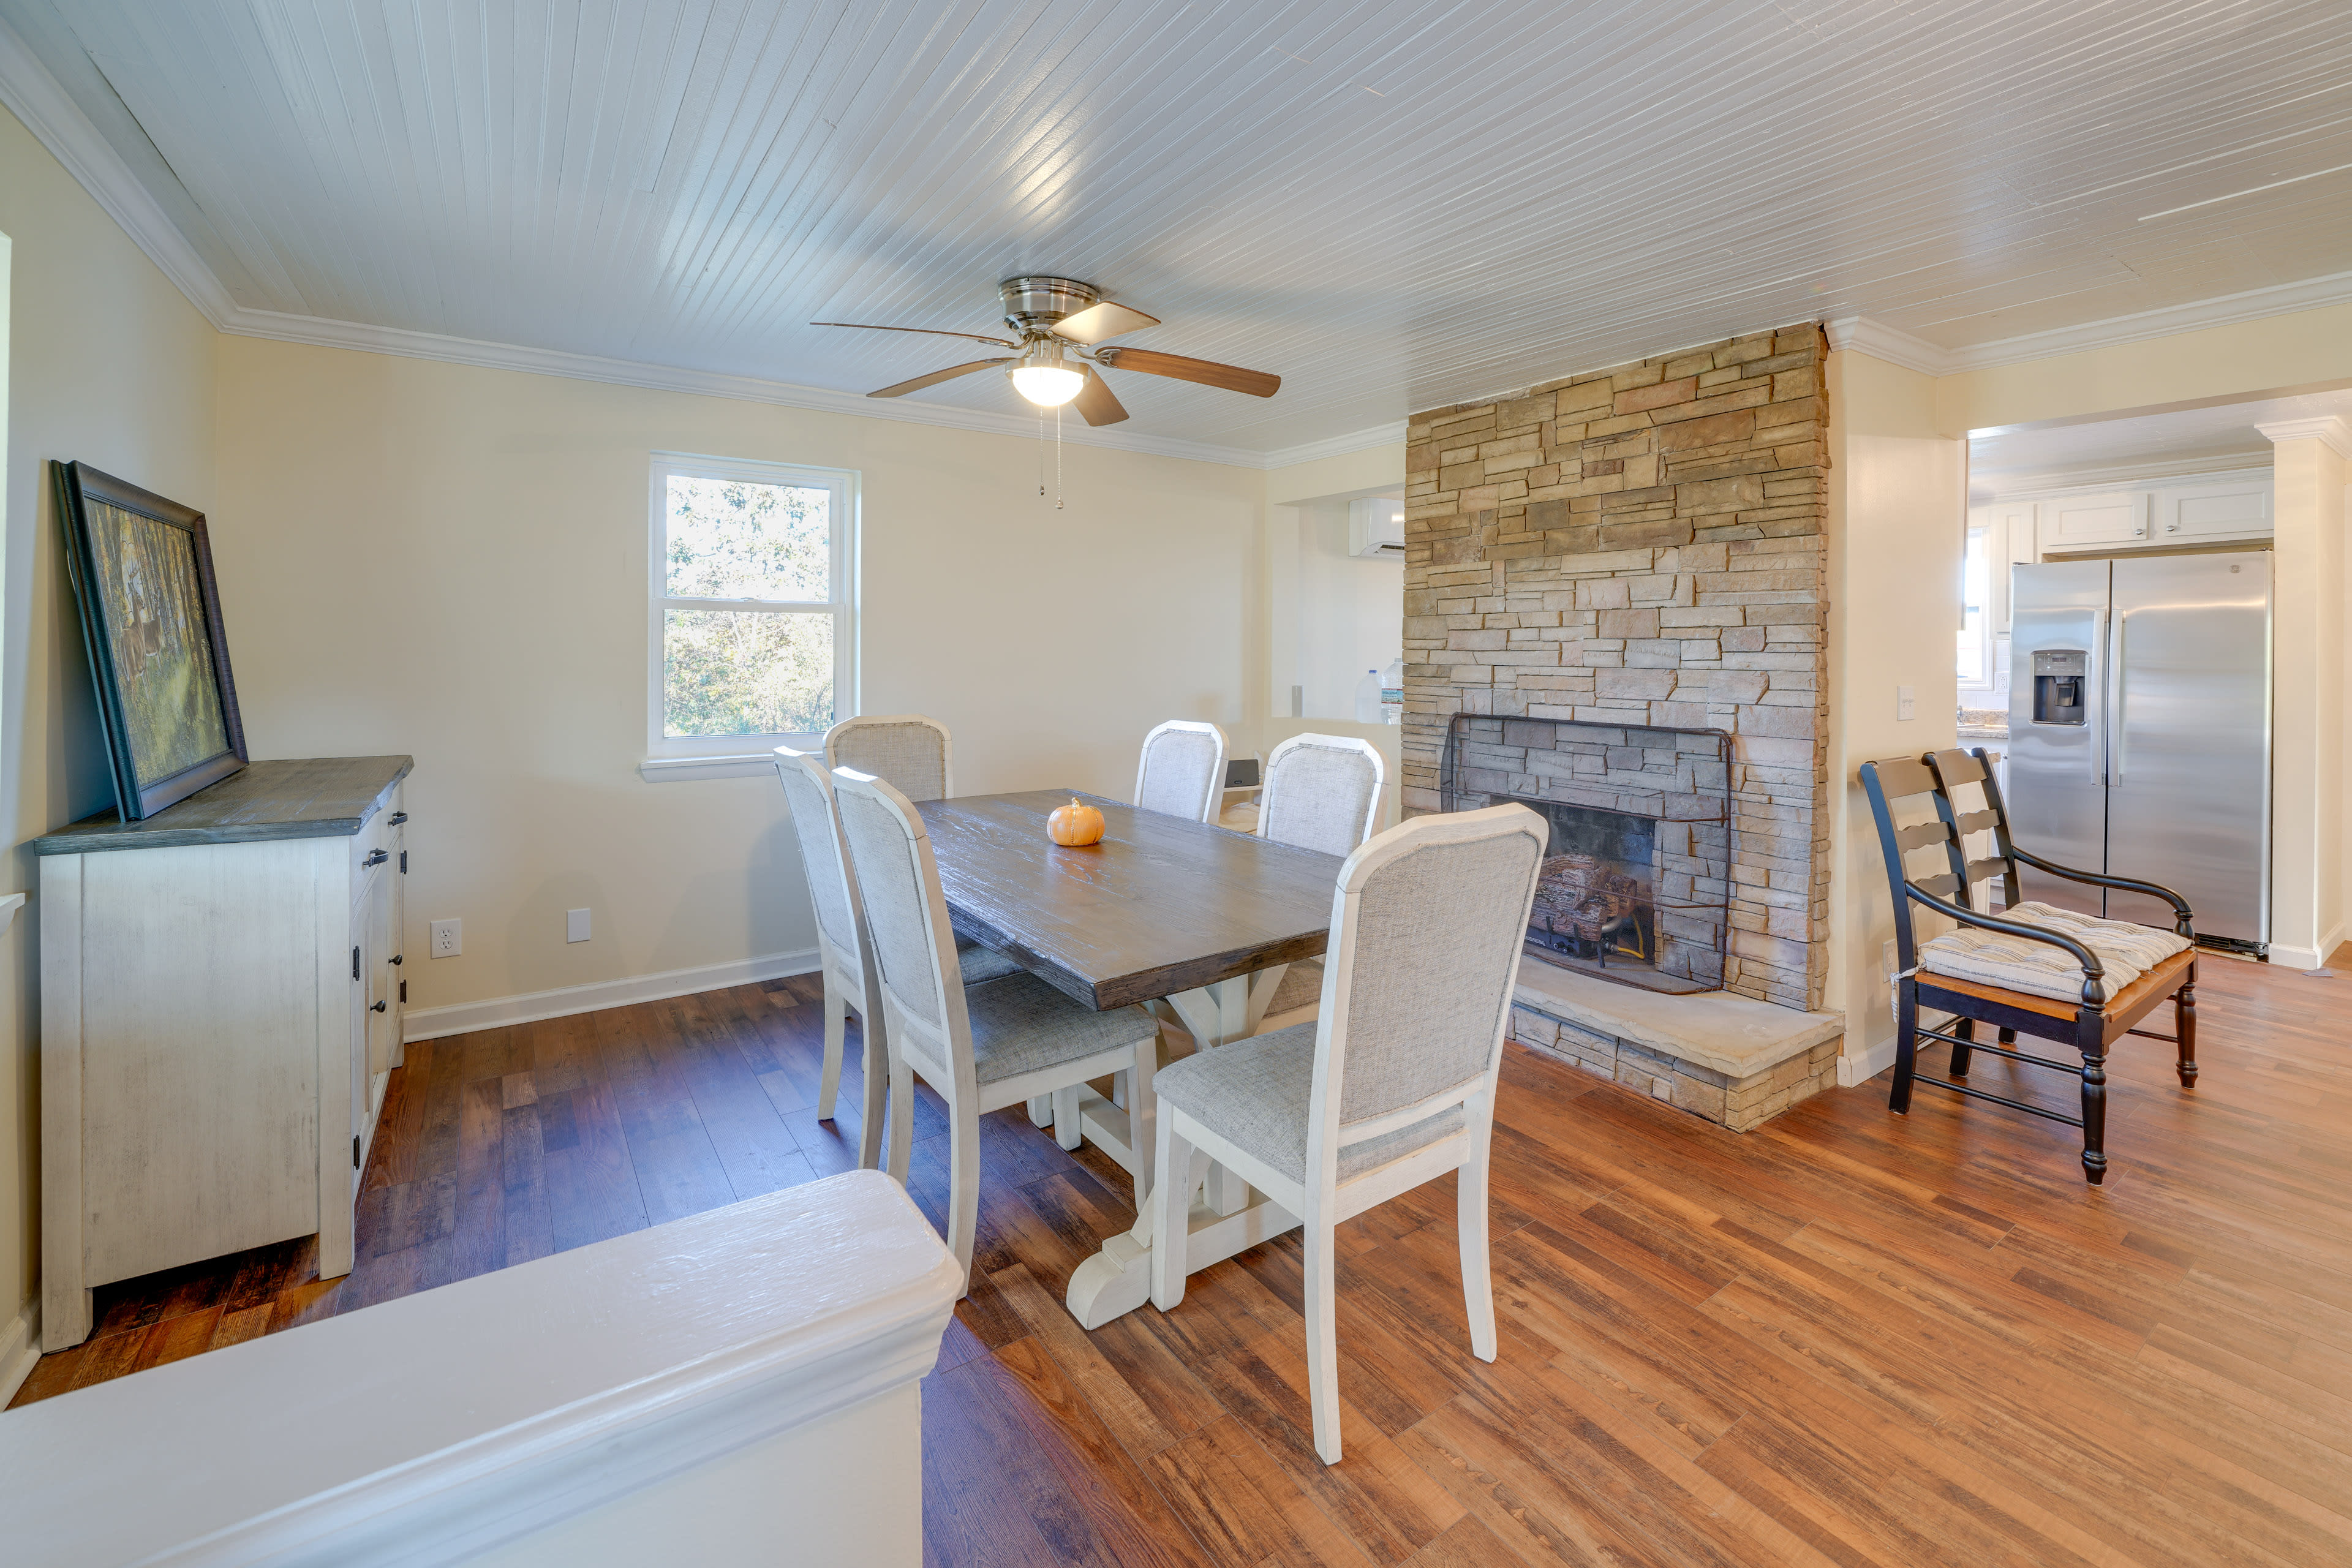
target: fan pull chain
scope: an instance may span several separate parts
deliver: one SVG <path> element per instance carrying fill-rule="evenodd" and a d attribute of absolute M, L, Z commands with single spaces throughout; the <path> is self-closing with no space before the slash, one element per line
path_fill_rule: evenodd
<path fill-rule="evenodd" d="M 1038 411 L 1039 426 L 1039 458 L 1040 462 L 1038 489 L 1039 499 L 1044 499 L 1047 493 L 1045 479 L 1046 435 L 1046 420 L 1044 407 L 1040 406 Z"/>
<path fill-rule="evenodd" d="M 1062 489 L 1062 405 L 1055 405 L 1054 412 L 1055 447 L 1055 491 L 1056 510 L 1065 509 Z"/>

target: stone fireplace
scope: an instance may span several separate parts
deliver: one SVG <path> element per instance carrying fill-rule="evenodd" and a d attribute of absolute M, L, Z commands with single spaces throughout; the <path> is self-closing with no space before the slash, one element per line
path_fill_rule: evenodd
<path fill-rule="evenodd" d="M 1828 838 L 1823 567 L 1828 465 L 1822 331 L 1807 323 L 1568 377 L 1504 397 L 1412 415 L 1408 426 L 1402 781 L 1408 812 L 1446 810 L 1448 737 L 1460 733 L 1456 784 L 1535 805 L 1583 862 L 1560 867 L 1550 921 L 1567 965 L 1524 984 L 1518 1037 L 1733 1125 L 1748 1125 L 1832 1079 L 1841 1020 L 1818 1014 L 1827 963 Z M 1718 731 L 1726 801 L 1713 846 L 1720 930 L 1696 934 L 1665 896 L 1696 902 L 1660 879 L 1657 835 L 1683 833 L 1670 814 L 1558 789 L 1512 787 L 1547 772 L 1527 764 L 1514 721 L 1565 721 L 1651 736 Z M 1650 966 L 1722 988 L 1718 998 L 1618 994 L 1582 1008 L 1561 997 L 1587 995 L 1575 961 L 1629 963 L 1644 942 Z M 1757 1049 L 1723 1052 L 1680 1039 L 1675 1018 L 1738 1017 Z M 1549 815 L 1553 805 L 1602 809 L 1651 823 L 1649 888 L 1630 867 L 1642 828 Z M 1675 765 L 1676 751 L 1636 739 L 1618 751 L 1645 753 L 1643 768 Z M 1648 899 L 1650 931 L 1611 911 Z"/>
<path fill-rule="evenodd" d="M 1680 730 L 1543 718 L 1499 718 L 1461 713 L 1450 721 L 1440 774 L 1440 801 L 1448 812 L 1517 801 L 1544 816 L 1550 835 L 1528 933 L 1530 948 L 1551 960 L 1659 990 L 1684 994 L 1722 987 L 1729 934 L 1729 735 L 1716 730 Z"/>

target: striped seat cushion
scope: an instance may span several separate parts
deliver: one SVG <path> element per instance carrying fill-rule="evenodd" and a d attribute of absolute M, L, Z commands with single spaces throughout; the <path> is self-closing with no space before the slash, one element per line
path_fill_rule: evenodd
<path fill-rule="evenodd" d="M 2063 948 L 1998 931 L 1964 926 L 1921 944 L 1918 967 L 1933 973 L 2069 1002 L 2079 1001 L 2084 981 L 2082 966 Z M 2190 945 L 2185 938 L 2147 926 L 2087 916 L 2030 901 L 2001 912 L 2004 919 L 2044 928 L 2079 942 L 2098 957 L 2104 971 L 2105 994 L 2110 1001 L 2153 966 Z"/>

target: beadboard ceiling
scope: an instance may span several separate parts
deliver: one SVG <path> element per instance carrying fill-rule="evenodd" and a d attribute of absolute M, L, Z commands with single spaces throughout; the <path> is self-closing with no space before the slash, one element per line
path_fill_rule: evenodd
<path fill-rule="evenodd" d="M 1861 315 L 1951 350 L 2343 272 L 2352 246 L 2352 41 L 2340 5 L 2158 0 L 2059 5 L 2016 0 L 1631 0 L 1255 5 L 1146 0 L 0 0 L 6 20 L 243 308 L 859 392 L 961 359 L 953 342 L 809 328 L 820 318 L 992 331 L 996 279 L 1024 270 L 1076 276 L 1165 321 L 1126 342 L 1275 371 L 1286 384 L 1272 402 L 1129 374 L 1112 377 L 1137 432 L 1262 452 L 1338 437 L 1432 406 L 1770 323 Z M 932 403 L 1012 413 L 1022 407 L 996 376 L 974 376 L 923 395 Z"/>

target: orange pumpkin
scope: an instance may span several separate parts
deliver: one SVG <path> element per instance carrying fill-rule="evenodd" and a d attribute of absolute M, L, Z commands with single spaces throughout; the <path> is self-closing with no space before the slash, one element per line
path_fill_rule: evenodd
<path fill-rule="evenodd" d="M 1105 831 L 1105 820 L 1099 810 L 1073 795 L 1068 805 L 1053 810 L 1048 818 L 1048 835 L 1055 844 L 1072 847 L 1090 846 L 1100 842 Z"/>

